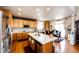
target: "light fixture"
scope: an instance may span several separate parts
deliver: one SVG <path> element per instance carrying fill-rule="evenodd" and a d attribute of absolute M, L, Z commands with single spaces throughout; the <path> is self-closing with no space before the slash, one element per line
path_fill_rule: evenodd
<path fill-rule="evenodd" d="M 49 9 L 51 8 L 46 8 L 47 11 L 51 10 Z"/>
<path fill-rule="evenodd" d="M 18 11 L 21 11 L 23 9 L 19 8 L 18 7 Z"/>

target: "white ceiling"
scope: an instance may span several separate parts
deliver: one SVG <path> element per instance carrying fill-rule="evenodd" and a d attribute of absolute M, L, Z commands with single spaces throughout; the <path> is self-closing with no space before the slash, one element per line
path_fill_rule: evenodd
<path fill-rule="evenodd" d="M 72 13 L 71 8 L 70 8 L 67 6 L 5 6 L 4 8 L 8 9 L 8 10 L 12 11 L 12 12 L 14 16 L 18 16 L 27 18 L 31 18 L 34 19 L 32 18 L 36 19 L 41 20 L 39 19 L 44 20 L 54 20 L 63 18 L 71 15 Z M 19 12 L 18 9 L 19 8 L 21 8 L 21 12 L 20 10 L 21 15 L 16 14 Z M 40 10 L 38 13 L 36 10 L 38 7 Z M 49 12 L 48 10 L 47 12 L 46 8 L 50 8 Z"/>

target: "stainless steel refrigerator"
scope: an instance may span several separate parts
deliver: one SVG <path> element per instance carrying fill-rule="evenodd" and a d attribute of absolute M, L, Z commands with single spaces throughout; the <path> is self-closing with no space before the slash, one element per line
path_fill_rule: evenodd
<path fill-rule="evenodd" d="M 6 16 L 1 10 L 0 13 L 0 53 L 6 53 L 10 52 L 12 43 L 11 38 L 11 37 L 8 25 L 8 16 Z"/>

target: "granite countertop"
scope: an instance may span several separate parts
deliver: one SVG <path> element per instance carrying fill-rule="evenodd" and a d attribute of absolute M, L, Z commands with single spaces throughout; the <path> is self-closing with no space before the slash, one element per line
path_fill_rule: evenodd
<path fill-rule="evenodd" d="M 14 29 L 10 32 L 13 34 L 14 33 L 18 33 L 29 32 L 34 32 L 35 30 L 36 29 L 26 28 L 20 28 L 22 29 L 17 28 L 19 29 Z"/>
<path fill-rule="evenodd" d="M 45 34 L 39 33 L 40 35 L 39 37 L 38 33 L 28 33 L 29 37 L 30 36 L 43 45 L 47 43 L 55 41 L 57 38 L 55 37 L 49 37 L 49 36 Z"/>

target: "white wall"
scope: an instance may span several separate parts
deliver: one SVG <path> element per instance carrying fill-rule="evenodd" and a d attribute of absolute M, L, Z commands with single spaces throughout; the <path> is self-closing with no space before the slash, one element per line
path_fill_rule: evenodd
<path fill-rule="evenodd" d="M 61 33 L 61 37 L 64 37 L 65 39 L 65 33 L 64 22 L 62 21 L 56 21 L 55 24 L 55 29 L 60 31 Z"/>
<path fill-rule="evenodd" d="M 37 21 L 37 29 L 41 31 L 42 30 L 44 30 L 44 22 L 40 21 Z"/>

